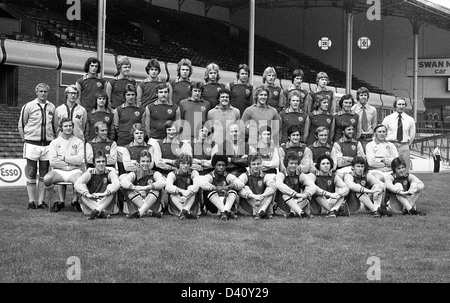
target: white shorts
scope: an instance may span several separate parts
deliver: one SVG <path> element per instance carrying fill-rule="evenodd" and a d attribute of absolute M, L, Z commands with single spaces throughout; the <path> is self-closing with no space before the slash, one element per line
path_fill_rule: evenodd
<path fill-rule="evenodd" d="M 51 170 L 57 173 L 62 177 L 64 183 L 65 182 L 69 182 L 70 178 L 78 173 L 81 177 L 82 173 L 83 172 L 79 169 L 76 169 L 68 171 L 57 169 L 55 169 Z"/>
<path fill-rule="evenodd" d="M 36 145 L 28 143 L 24 143 L 23 153 L 23 157 L 30 160 L 36 161 L 41 160 L 45 161 L 49 161 L 50 157 L 49 152 L 49 146 L 44 146 Z"/>

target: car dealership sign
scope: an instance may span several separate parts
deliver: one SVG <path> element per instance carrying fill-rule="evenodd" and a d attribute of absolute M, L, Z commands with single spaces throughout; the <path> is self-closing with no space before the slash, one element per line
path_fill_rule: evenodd
<path fill-rule="evenodd" d="M 442 58 L 438 59 L 418 59 L 418 77 L 446 76 L 446 77 L 450 76 L 450 58 Z M 413 76 L 413 59 L 407 59 L 407 76 Z"/>

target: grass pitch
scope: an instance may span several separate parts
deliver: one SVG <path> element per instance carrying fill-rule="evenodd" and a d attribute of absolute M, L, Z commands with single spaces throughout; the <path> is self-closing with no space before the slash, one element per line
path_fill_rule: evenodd
<path fill-rule="evenodd" d="M 407 283 L 450 282 L 450 254 L 449 195 L 450 173 L 435 174 L 415 174 L 426 184 L 417 206 L 428 213 L 424 217 L 395 215 L 389 218 L 376 219 L 367 213 L 333 219 L 317 216 L 311 220 L 289 219 L 277 216 L 272 220 L 255 220 L 250 217 L 240 217 L 235 221 L 222 222 L 215 216 L 202 217 L 197 220 L 180 221 L 176 217 L 168 215 L 161 219 L 145 217 L 139 220 L 128 220 L 123 214 L 114 216 L 110 219 L 89 221 L 86 216 L 72 210 L 69 203 L 71 194 L 69 189 L 65 209 L 58 213 L 50 213 L 44 210 L 27 210 L 27 196 L 25 188 L 0 188 L 0 273 L 0 283 L 55 282 L 71 282 L 72 257 L 78 258 L 80 267 L 79 282 L 95 282 L 200 283 L 238 283 L 371 282 L 367 275 L 372 263 L 367 264 L 369 256 L 379 258 L 381 282 Z"/>

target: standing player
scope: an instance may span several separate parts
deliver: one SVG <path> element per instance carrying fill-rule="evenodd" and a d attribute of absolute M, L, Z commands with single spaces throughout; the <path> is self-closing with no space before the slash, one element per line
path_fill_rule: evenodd
<path fill-rule="evenodd" d="M 274 85 L 277 78 L 277 74 L 274 67 L 268 67 L 264 70 L 262 79 L 263 83 L 263 87 L 267 88 L 269 90 L 269 94 L 267 104 L 275 108 L 279 112 L 283 110 L 285 106 L 284 94 L 281 87 Z"/>
<path fill-rule="evenodd" d="M 351 138 L 358 139 L 360 136 L 360 126 L 359 115 L 353 112 L 352 109 L 354 102 L 353 96 L 351 94 L 347 94 L 343 95 L 339 101 L 339 107 L 341 110 L 336 113 L 333 118 L 332 124 L 332 128 L 335 132 L 331 133 L 331 142 L 335 142 L 339 140 L 342 136 L 343 132 L 343 122 L 346 121 L 350 122 L 353 127 L 354 132 Z"/>
<path fill-rule="evenodd" d="M 327 89 L 327 84 L 329 83 L 329 79 L 328 75 L 324 72 L 319 72 L 316 77 L 316 82 L 317 86 L 315 91 L 311 91 L 308 95 L 306 99 L 305 106 L 305 111 L 310 114 L 314 108 L 314 100 L 321 100 L 325 98 L 329 100 L 329 105 L 326 111 L 333 115 L 336 111 L 336 102 L 334 99 L 334 92 Z"/>
<path fill-rule="evenodd" d="M 202 98 L 210 102 L 212 109 L 218 105 L 218 95 L 219 91 L 225 88 L 224 84 L 219 82 L 220 78 L 219 67 L 216 63 L 212 62 L 213 63 L 208 64 L 205 70 L 205 75 L 204 79 L 205 81 L 203 93 Z"/>
<path fill-rule="evenodd" d="M 192 62 L 188 59 L 184 58 L 178 62 L 177 69 L 177 79 L 169 81 L 172 88 L 172 97 L 171 101 L 176 105 L 179 105 L 181 101 L 190 97 L 190 88 L 191 84 L 190 78 L 193 72 Z"/>
<path fill-rule="evenodd" d="M 299 92 L 298 93 L 300 98 L 299 109 L 301 109 L 304 113 L 305 111 L 305 100 L 308 94 L 308 92 L 301 87 L 304 78 L 304 74 L 303 70 L 299 69 L 295 69 L 292 73 L 292 79 L 291 77 L 292 84 L 288 86 L 288 87 L 284 92 L 286 100 L 287 99 L 289 99 L 289 93 L 293 91 Z"/>
<path fill-rule="evenodd" d="M 305 130 L 308 134 L 306 140 L 306 144 L 309 145 L 313 143 L 316 139 L 314 134 L 316 133 L 317 128 L 321 127 L 325 127 L 329 131 L 328 136 L 328 143 L 331 144 L 331 135 L 334 131 L 332 121 L 333 117 L 328 111 L 330 103 L 329 95 L 314 95 L 314 111 L 309 114 L 309 118 L 305 124 Z"/>
<path fill-rule="evenodd" d="M 288 105 L 287 103 L 288 108 L 280 112 L 281 127 L 282 134 L 280 144 L 288 142 L 288 138 L 287 131 L 290 127 L 294 125 L 299 127 L 300 134 L 301 136 L 300 141 L 305 143 L 308 134 L 305 125 L 309 124 L 309 116 L 301 108 L 301 94 L 297 90 L 293 90 L 287 95 Z"/>
<path fill-rule="evenodd" d="M 94 157 L 95 167 L 87 169 L 75 183 L 73 188 L 81 195 L 81 207 L 85 215 L 89 215 L 88 219 L 93 220 L 97 218 L 108 219 L 111 214 L 116 214 L 118 209 L 114 202 L 115 193 L 119 190 L 120 186 L 119 180 L 115 169 L 106 167 L 107 157 L 101 149 L 95 152 Z"/>
<path fill-rule="evenodd" d="M 357 102 L 352 108 L 353 112 L 359 115 L 360 119 L 361 127 L 361 134 L 359 138 L 362 144 L 365 152 L 366 150 L 366 145 L 373 140 L 374 133 L 374 129 L 377 125 L 377 112 L 376 108 L 372 106 L 368 103 L 369 97 L 369 91 L 366 87 L 362 87 L 357 90 L 356 96 Z"/>
<path fill-rule="evenodd" d="M 191 96 L 188 98 L 180 101 L 179 106 L 176 113 L 176 119 L 178 124 L 182 127 L 182 131 L 180 135 L 181 139 L 185 140 L 189 140 L 192 142 L 198 131 L 207 120 L 207 116 L 208 112 L 211 108 L 210 103 L 202 98 L 203 88 L 203 84 L 199 82 L 195 82 L 190 86 L 190 90 Z"/>
<path fill-rule="evenodd" d="M 115 134 L 113 125 L 114 115 L 109 106 L 108 97 L 105 91 L 100 90 L 95 93 L 96 105 L 94 109 L 87 113 L 86 135 L 85 136 L 86 142 L 91 140 L 96 136 L 95 127 L 96 122 L 104 122 L 107 126 L 108 132 L 107 137 L 111 140 L 115 140 Z"/>
<path fill-rule="evenodd" d="M 111 103 L 111 109 L 114 109 L 120 106 L 126 102 L 126 98 L 125 96 L 128 86 L 133 86 L 136 91 L 136 80 L 129 76 L 131 68 L 131 63 L 128 58 L 123 56 L 119 56 L 117 63 L 117 72 L 115 77 L 107 83 L 106 87 L 106 91 L 109 99 Z"/>
<path fill-rule="evenodd" d="M 238 109 L 230 105 L 230 92 L 226 89 L 220 89 L 217 95 L 217 99 L 218 105 L 210 109 L 207 115 L 208 126 L 213 132 L 213 140 L 218 143 L 224 142 L 226 138 L 227 131 L 229 126 L 234 123 L 240 119 L 240 113 Z"/>
<path fill-rule="evenodd" d="M 151 103 L 145 107 L 145 127 L 147 136 L 151 140 L 161 140 L 165 138 L 166 134 L 165 127 L 165 123 L 170 120 L 173 121 L 176 119 L 176 113 L 178 106 L 174 104 L 170 101 L 169 92 L 169 87 L 164 84 L 158 84 L 155 88 L 157 92 L 157 100 Z"/>
<path fill-rule="evenodd" d="M 145 70 L 148 75 L 148 77 L 138 84 L 137 89 L 137 106 L 139 107 L 146 108 L 150 104 L 154 103 L 158 98 L 158 88 L 161 84 L 167 87 L 168 95 L 167 97 L 170 101 L 172 98 L 172 88 L 169 83 L 165 84 L 159 76 L 161 71 L 160 62 L 156 59 L 150 59 L 145 68 Z"/>
<path fill-rule="evenodd" d="M 55 116 L 53 120 L 55 130 L 57 137 L 62 129 L 59 129 L 60 121 L 64 118 L 68 118 L 73 121 L 74 124 L 73 133 L 76 137 L 84 141 L 85 141 L 85 135 L 87 120 L 87 114 L 86 109 L 82 106 L 76 103 L 79 93 L 78 88 L 74 85 L 69 85 L 65 90 L 65 95 L 66 103 L 62 104 L 56 108 L 55 112 Z"/>
<path fill-rule="evenodd" d="M 125 99 L 125 103 L 122 104 L 113 111 L 114 116 L 114 120 L 113 124 L 116 135 L 116 141 L 118 146 L 124 146 L 128 144 L 133 141 L 133 137 L 130 134 L 132 127 L 135 123 L 141 123 L 144 127 L 145 123 L 144 110 L 145 109 L 137 107 L 136 100 L 136 90 L 134 86 L 130 84 L 128 84 L 123 92 L 123 96 Z"/>
<path fill-rule="evenodd" d="M 247 64 L 240 64 L 237 69 L 236 81 L 227 84 L 226 87 L 230 92 L 230 104 L 236 108 L 240 111 L 240 115 L 242 116 L 245 110 L 252 105 L 253 101 L 252 100 L 253 86 L 249 82 L 250 70 Z"/>
<path fill-rule="evenodd" d="M 28 209 L 43 209 L 48 207 L 44 200 L 45 193 L 44 182 L 44 177 L 49 170 L 49 144 L 55 137 L 53 125 L 54 114 L 56 109 L 54 104 L 47 100 L 50 88 L 46 83 L 40 83 L 35 86 L 36 99 L 28 102 L 22 107 L 18 124 L 18 129 L 22 139 L 24 142 L 23 155 L 26 160 L 26 165 L 25 170 L 27 191 L 29 200 Z M 39 168 L 39 173 L 38 186 L 36 179 Z M 38 196 L 36 200 L 36 187 L 38 192 Z"/>
<path fill-rule="evenodd" d="M 77 103 L 84 107 L 88 113 L 93 110 L 96 106 L 96 94 L 97 90 L 104 90 L 106 87 L 106 79 L 100 78 L 98 74 L 101 72 L 101 63 L 98 59 L 94 57 L 90 57 L 85 61 L 84 69 L 85 75 L 77 80 L 75 84 L 79 93 Z"/>
<path fill-rule="evenodd" d="M 258 133 L 261 127 L 266 126 L 272 127 L 273 141 L 278 147 L 280 138 L 279 132 L 280 128 L 280 117 L 276 109 L 268 105 L 267 102 L 270 91 L 266 88 L 261 86 L 254 90 L 254 104 L 246 109 L 242 115 L 242 120 L 245 124 L 246 128 L 246 131 L 248 131 L 248 141 L 251 146 L 255 146 L 258 141 Z"/>

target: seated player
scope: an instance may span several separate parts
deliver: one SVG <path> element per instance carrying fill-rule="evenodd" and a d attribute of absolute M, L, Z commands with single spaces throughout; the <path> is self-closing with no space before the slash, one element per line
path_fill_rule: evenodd
<path fill-rule="evenodd" d="M 236 200 L 238 195 L 236 191 L 242 188 L 244 186 L 237 177 L 230 173 L 226 172 L 226 168 L 228 164 L 228 157 L 224 155 L 215 154 L 211 160 L 214 171 L 201 177 L 201 183 L 200 185 L 204 193 L 204 201 L 207 211 L 219 215 L 221 220 L 225 221 L 229 219 L 236 219 L 237 215 L 231 210 Z"/>
<path fill-rule="evenodd" d="M 353 138 L 354 131 L 354 127 L 350 121 L 340 121 L 340 131 L 342 131 L 342 134 L 338 140 L 334 142 L 333 147 L 331 151 L 331 157 L 336 160 L 336 164 L 337 168 L 336 172 L 343 180 L 345 174 L 350 172 L 353 166 L 352 161 L 354 157 L 359 156 L 365 158 L 364 151 L 361 142 L 360 142 Z"/>
<path fill-rule="evenodd" d="M 107 158 L 106 166 L 111 168 L 115 168 L 117 161 L 117 146 L 116 142 L 109 139 L 108 136 L 108 128 L 106 123 L 102 121 L 95 122 L 94 128 L 96 136 L 91 140 L 86 143 L 86 161 L 87 165 L 91 168 L 95 167 L 94 159 L 94 155 L 97 150 L 102 150 Z"/>
<path fill-rule="evenodd" d="M 417 210 L 416 203 L 420 195 L 420 191 L 424 189 L 424 183 L 411 173 L 406 173 L 406 162 L 401 158 L 398 157 L 392 160 L 391 166 L 393 173 L 385 177 L 385 183 L 387 191 L 389 195 L 389 202 L 388 200 L 389 207 L 396 211 L 400 212 L 401 210 L 402 215 L 416 215 L 423 216 L 427 213 Z"/>
<path fill-rule="evenodd" d="M 272 139 L 272 128 L 269 126 L 263 126 L 258 129 L 259 137 L 256 148 L 252 146 L 249 147 L 249 155 L 260 154 L 262 162 L 261 168 L 264 172 L 272 174 L 276 174 L 279 168 L 280 164 L 278 148 Z"/>
<path fill-rule="evenodd" d="M 50 206 L 53 202 L 52 212 L 59 212 L 64 206 L 64 200 L 65 192 L 61 191 L 59 193 L 59 198 L 60 202 L 57 201 L 56 196 L 55 184 L 59 182 L 69 182 L 74 184 L 78 178 L 82 175 L 82 166 L 85 155 L 84 150 L 84 142 L 73 135 L 73 121 L 69 118 L 61 118 L 60 123 L 61 133 L 59 137 L 51 141 L 49 148 L 50 166 L 53 168 L 44 176 L 44 185 L 49 194 L 50 202 Z M 77 211 L 81 211 L 81 207 L 77 199 L 78 195 L 74 191 L 72 205 Z"/>
<path fill-rule="evenodd" d="M 306 147 L 304 151 L 304 157 L 310 160 L 307 161 L 311 164 L 309 171 L 311 173 L 316 173 L 316 166 L 318 158 L 323 155 L 332 156 L 331 152 L 332 148 L 328 141 L 329 135 L 329 131 L 325 126 L 321 126 L 316 129 L 315 135 L 317 140 L 312 144 Z M 336 166 L 336 161 L 332 158 Z M 335 165 L 331 170 L 335 170 Z"/>
<path fill-rule="evenodd" d="M 124 212 L 128 214 L 127 217 L 132 219 L 135 218 L 140 218 L 145 214 L 158 218 L 162 218 L 161 190 L 166 186 L 166 181 L 160 172 L 151 170 L 152 157 L 148 150 L 142 150 L 139 155 L 138 161 L 139 167 L 136 171 L 130 172 L 120 179 L 120 186 L 125 191 L 124 195 L 128 198 L 124 204 Z"/>
<path fill-rule="evenodd" d="M 263 171 L 262 166 L 263 161 L 261 155 L 258 154 L 249 156 L 249 165 L 248 172 L 240 175 L 239 180 L 245 185 L 239 192 L 240 199 L 238 208 L 238 212 L 244 215 L 250 215 L 254 216 L 254 219 L 271 219 L 273 212 L 273 199 L 276 191 L 275 178 L 276 175 L 272 173 L 267 173 Z"/>
<path fill-rule="evenodd" d="M 316 191 L 316 186 L 307 175 L 298 171 L 298 169 L 300 158 L 296 152 L 291 151 L 286 154 L 284 166 L 287 168 L 276 175 L 276 186 L 278 190 L 275 199 L 277 206 L 275 213 L 284 215 L 285 218 L 291 218 L 295 217 L 306 218 L 313 218 L 313 215 L 310 214 L 309 201 Z"/>
<path fill-rule="evenodd" d="M 115 203 L 115 193 L 119 190 L 120 186 L 119 180 L 115 169 L 113 168 L 106 167 L 107 157 L 105 153 L 101 150 L 97 150 L 94 155 L 94 159 L 95 167 L 87 169 L 79 179 L 75 182 L 74 187 L 81 197 L 81 207 L 85 215 L 89 215 L 88 219 L 93 220 L 97 218 L 108 219 L 111 213 L 116 214 L 119 210 Z"/>
<path fill-rule="evenodd" d="M 199 190 L 200 178 L 198 171 L 191 169 L 192 161 L 192 155 L 182 153 L 178 157 L 176 163 L 177 169 L 169 173 L 167 177 L 165 190 L 168 194 L 168 212 L 174 215 L 178 215 L 180 220 L 191 219 L 197 219 L 201 211 L 200 206 L 201 204 L 196 194 Z"/>
<path fill-rule="evenodd" d="M 353 157 L 353 159 L 351 164 L 352 168 L 351 172 L 347 173 L 343 179 L 349 188 L 350 192 L 345 203 L 351 213 L 357 212 L 361 207 L 361 203 L 367 209 L 372 212 L 374 218 L 379 218 L 383 215 L 381 206 L 383 197 L 383 192 L 385 188 L 384 184 L 380 181 L 375 176 L 368 174 L 368 165 L 366 159 L 360 156 Z"/>
<path fill-rule="evenodd" d="M 340 208 L 349 192 L 349 188 L 341 178 L 330 170 L 334 164 L 332 158 L 327 155 L 323 155 L 318 158 L 316 165 L 316 172 L 308 174 L 317 186 L 316 192 L 313 196 L 310 205 L 314 213 L 321 213 L 322 209 L 328 210 L 327 218 L 336 218 L 340 213 Z"/>
<path fill-rule="evenodd" d="M 300 136 L 301 136 L 299 127 L 296 125 L 291 125 L 287 130 L 287 136 L 289 141 L 285 143 L 282 143 L 279 149 L 280 166 L 279 171 L 282 172 L 286 169 L 285 164 L 285 158 L 286 154 L 293 151 L 299 156 L 300 162 L 299 167 L 298 165 L 299 172 L 308 173 L 312 164 L 310 161 L 312 161 L 312 157 L 306 157 L 305 154 L 306 145 L 300 141 Z"/>

